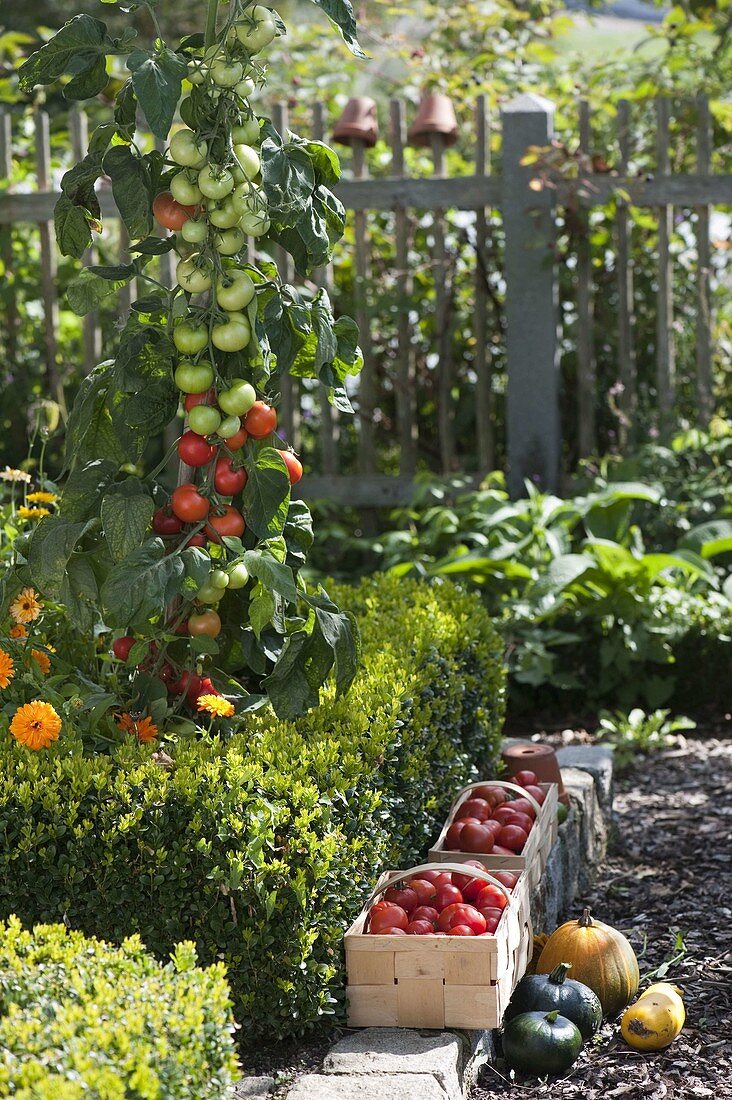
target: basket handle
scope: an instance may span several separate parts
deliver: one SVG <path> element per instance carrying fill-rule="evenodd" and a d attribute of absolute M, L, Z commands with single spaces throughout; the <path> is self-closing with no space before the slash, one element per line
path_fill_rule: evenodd
<path fill-rule="evenodd" d="M 541 804 L 528 792 L 523 788 L 518 785 L 507 781 L 495 780 L 479 780 L 465 786 L 458 792 L 453 801 L 448 812 L 447 820 L 450 822 L 455 811 L 463 800 L 463 796 L 473 790 L 477 787 L 490 785 L 505 788 L 517 793 L 529 800 L 533 807 L 537 816 L 541 809 Z"/>
<path fill-rule="evenodd" d="M 497 886 L 507 898 L 508 904 L 512 903 L 512 896 L 505 886 L 492 875 L 483 869 L 459 863 L 434 863 L 428 862 L 398 873 L 387 882 L 376 888 L 374 890 L 365 904 L 365 908 L 369 908 L 380 894 L 400 882 L 411 877 L 418 877 L 420 871 L 435 870 L 442 872 L 448 871 L 482 879 L 487 883 Z"/>

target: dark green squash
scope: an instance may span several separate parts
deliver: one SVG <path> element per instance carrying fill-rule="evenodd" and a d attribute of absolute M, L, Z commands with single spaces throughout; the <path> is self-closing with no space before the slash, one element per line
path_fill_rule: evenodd
<path fill-rule="evenodd" d="M 519 1071 L 541 1077 L 565 1072 L 574 1064 L 583 1047 L 582 1035 L 576 1025 L 556 1011 L 545 1013 L 532 1011 L 517 1015 L 505 1025 L 503 1036 L 503 1051 L 509 1065 Z"/>
<path fill-rule="evenodd" d="M 524 1012 L 550 1012 L 556 1010 L 576 1025 L 585 1041 L 596 1033 L 602 1021 L 602 1007 L 598 997 L 589 987 L 577 981 L 567 978 L 567 974 L 571 967 L 570 963 L 559 963 L 549 975 L 539 974 L 527 975 L 518 983 L 504 1016 L 505 1023 Z"/>

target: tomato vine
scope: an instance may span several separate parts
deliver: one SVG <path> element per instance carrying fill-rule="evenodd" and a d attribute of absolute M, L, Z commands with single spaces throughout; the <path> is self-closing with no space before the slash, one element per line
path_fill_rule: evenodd
<path fill-rule="evenodd" d="M 82 316 L 133 281 L 145 291 L 134 300 L 114 359 L 98 365 L 83 381 L 67 424 L 64 495 L 57 514 L 43 519 L 16 551 L 16 578 L 61 601 L 78 631 L 114 632 L 113 654 L 125 673 L 127 707 L 161 720 L 196 702 L 191 683 L 216 684 L 242 713 L 269 701 L 279 716 L 293 717 L 317 703 L 320 690 L 333 670 L 338 691 L 346 690 L 356 672 L 358 641 L 352 618 L 338 609 L 322 588 L 311 592 L 300 574 L 313 538 L 310 512 L 290 491 L 303 467 L 277 433 L 277 399 L 284 374 L 320 380 L 337 408 L 351 412 L 344 382 L 362 366 L 356 327 L 350 317 L 335 318 L 326 291 L 284 284 L 262 248 L 276 243 L 289 253 L 301 278 L 326 262 L 344 227 L 344 209 L 330 189 L 340 176 L 337 156 L 324 144 L 277 131 L 270 119 L 256 114 L 250 100 L 267 78 L 263 50 L 286 30 L 277 13 L 250 0 L 231 0 L 223 15 L 217 0 L 208 0 L 205 33 L 186 36 L 174 50 L 159 34 L 154 1 L 120 3 L 123 12 L 146 8 L 158 33 L 151 49 L 138 46 L 134 27 L 113 39 L 102 21 L 78 14 L 20 67 L 21 89 L 62 80 L 65 97 L 82 101 L 99 95 L 122 60 L 129 75 L 116 95 L 111 118 L 93 130 L 86 155 L 63 178 L 55 215 L 56 237 L 62 253 L 80 258 L 103 226 L 96 186 L 105 177 L 130 240 L 130 263 L 84 267 L 68 289 L 69 304 Z M 149 438 L 162 434 L 180 411 L 184 429 L 164 464 L 147 474 L 139 472 Z M 354 53 L 361 55 L 349 0 L 317 0 Z M 156 259 L 170 252 L 176 257 L 176 283 L 171 289 L 153 274 Z M 178 485 L 169 493 L 157 478 L 178 457 Z M 138 111 L 160 145 L 158 149 L 137 132 Z"/>

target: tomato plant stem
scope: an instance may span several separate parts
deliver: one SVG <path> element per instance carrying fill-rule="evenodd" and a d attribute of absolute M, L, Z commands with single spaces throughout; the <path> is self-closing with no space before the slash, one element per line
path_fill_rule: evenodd
<path fill-rule="evenodd" d="M 209 47 L 214 44 L 216 33 L 216 23 L 218 8 L 218 4 L 219 0 L 208 0 L 207 15 L 205 35 L 205 46 Z"/>

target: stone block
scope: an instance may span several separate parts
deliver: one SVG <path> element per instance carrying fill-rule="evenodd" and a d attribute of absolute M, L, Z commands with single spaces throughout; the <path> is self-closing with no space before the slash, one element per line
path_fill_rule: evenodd
<path fill-rule="evenodd" d="M 354 1075 L 348 1074 L 312 1074 L 301 1077 L 287 1095 L 287 1100 L 376 1100 L 447 1100 L 447 1095 L 436 1079 L 429 1073 L 402 1073 L 390 1074 L 384 1073 L 377 1078 L 369 1074 Z"/>
<path fill-rule="evenodd" d="M 557 750 L 557 758 L 561 769 L 572 768 L 583 770 L 591 774 L 596 784 L 599 803 L 609 818 L 612 810 L 613 790 L 613 748 L 608 745 L 570 745 Z"/>
<path fill-rule="evenodd" d="M 459 1066 L 462 1054 L 462 1046 L 457 1036 L 450 1033 L 430 1032 L 393 1028 L 371 1028 L 345 1037 L 333 1047 L 324 1060 L 323 1069 L 325 1073 L 358 1075 L 381 1074 L 432 1074 L 450 1100 L 459 1100 L 462 1095 L 459 1077 Z"/>
<path fill-rule="evenodd" d="M 245 1078 L 237 1084 L 234 1093 L 234 1100 L 266 1100 L 274 1089 L 275 1082 L 273 1077 L 269 1076 L 253 1076 Z"/>

